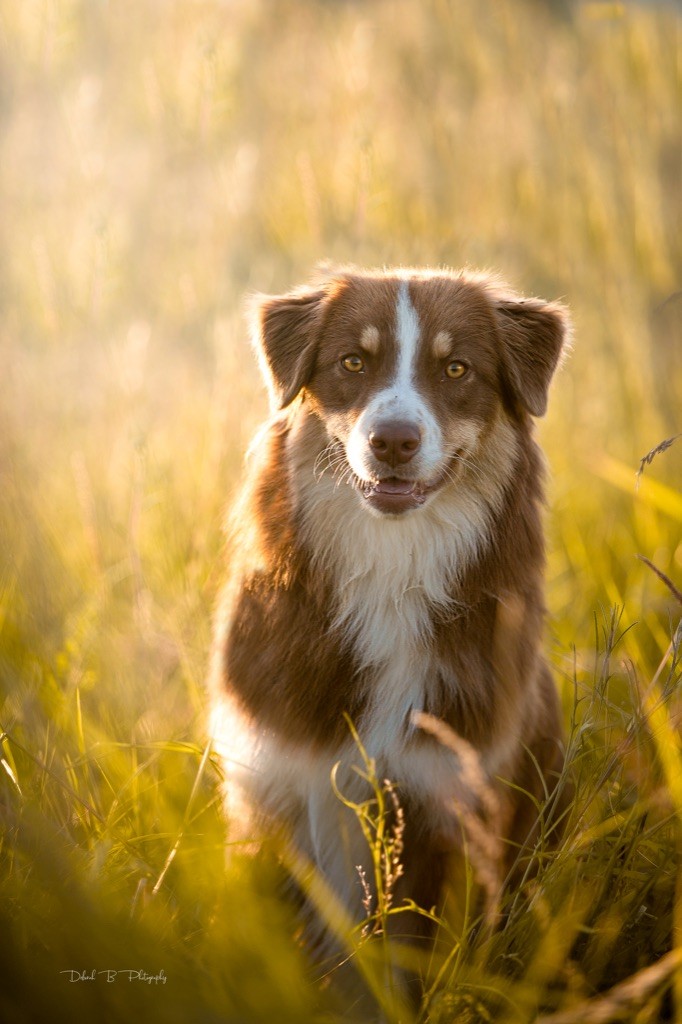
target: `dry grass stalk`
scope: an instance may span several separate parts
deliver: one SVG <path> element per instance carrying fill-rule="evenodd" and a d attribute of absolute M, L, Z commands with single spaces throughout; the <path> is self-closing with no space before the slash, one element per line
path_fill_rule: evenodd
<path fill-rule="evenodd" d="M 403 809 L 399 802 L 393 783 L 389 779 L 384 779 L 384 788 L 392 802 L 395 818 L 390 837 L 386 842 L 382 855 L 382 863 L 384 879 L 384 896 L 387 911 L 392 907 L 393 895 L 396 883 L 403 873 L 403 865 L 401 861 L 401 857 L 404 847 L 404 838 L 405 822 Z"/>
<path fill-rule="evenodd" d="M 414 724 L 431 735 L 457 756 L 461 771 L 459 792 L 452 794 L 449 803 L 461 826 L 466 840 L 468 856 L 478 882 L 485 892 L 485 920 L 490 924 L 496 920 L 502 883 L 502 868 L 503 854 L 500 832 L 501 811 L 498 797 L 487 777 L 476 749 L 442 721 L 424 712 L 414 712 L 412 717 Z"/>
<path fill-rule="evenodd" d="M 682 437 L 682 434 L 677 434 L 661 442 L 641 458 L 639 468 L 637 472 L 637 483 L 638 485 L 646 465 L 650 465 L 653 461 L 655 457 L 670 448 L 675 441 Z"/>
<path fill-rule="evenodd" d="M 666 585 L 681 606 L 682 604 L 682 592 L 680 592 L 667 575 L 660 570 L 645 556 L 638 554 L 637 557 L 649 567 L 662 582 Z"/>

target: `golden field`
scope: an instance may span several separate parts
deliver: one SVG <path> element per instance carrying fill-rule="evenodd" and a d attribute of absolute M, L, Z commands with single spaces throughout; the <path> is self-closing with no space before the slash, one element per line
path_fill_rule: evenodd
<path fill-rule="evenodd" d="M 640 554 L 682 590 L 682 438 L 658 454 L 635 479 L 643 455 L 682 430 L 682 278 L 679 5 L 669 4 L 409 0 L 139 0 L 33 0 L 0 8 L 0 777 L 0 1019 L 10 1021 L 75 1020 L 334 1022 L 341 1013 L 298 949 L 271 867 L 224 866 L 218 766 L 207 749 L 204 684 L 212 605 L 220 579 L 221 523 L 250 438 L 267 407 L 248 342 L 242 307 L 249 291 L 281 291 L 304 279 L 317 261 L 495 268 L 522 292 L 566 301 L 574 319 L 574 350 L 553 386 L 549 415 L 537 428 L 550 465 L 547 646 L 563 693 L 577 793 L 573 817 L 559 852 L 538 851 L 539 877 L 509 901 L 504 928 L 487 938 L 472 920 L 426 968 L 428 995 L 418 1017 L 378 990 L 386 1020 L 423 1022 L 673 1020 L 682 1012 L 681 784 L 679 602 Z M 167 983 L 71 982 L 63 970 L 164 969 Z M 381 949 L 353 934 L 348 949 L 371 980 L 384 970 Z"/>

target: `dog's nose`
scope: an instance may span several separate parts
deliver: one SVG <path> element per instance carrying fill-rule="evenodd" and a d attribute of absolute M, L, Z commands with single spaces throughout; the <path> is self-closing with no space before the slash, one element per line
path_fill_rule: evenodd
<path fill-rule="evenodd" d="M 421 435 L 418 427 L 408 422 L 396 421 L 388 421 L 378 425 L 370 434 L 368 440 L 374 455 L 378 460 L 395 466 L 409 462 L 420 448 L 421 442 Z"/>

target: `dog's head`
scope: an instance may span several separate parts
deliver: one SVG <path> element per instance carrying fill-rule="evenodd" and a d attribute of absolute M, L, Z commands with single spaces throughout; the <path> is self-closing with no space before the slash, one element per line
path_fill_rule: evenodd
<path fill-rule="evenodd" d="M 256 302 L 255 337 L 274 407 L 283 409 L 299 395 L 325 425 L 329 441 L 328 460 L 356 489 L 365 507 L 376 514 L 398 515 L 421 507 L 448 482 L 456 481 L 463 465 L 475 465 L 478 449 L 504 409 L 508 418 L 520 425 L 545 412 L 548 388 L 567 335 L 567 314 L 562 305 L 518 297 L 492 279 L 471 274 L 421 271 L 371 272 L 347 270 L 331 274 L 322 283 L 281 296 L 259 296 Z"/>

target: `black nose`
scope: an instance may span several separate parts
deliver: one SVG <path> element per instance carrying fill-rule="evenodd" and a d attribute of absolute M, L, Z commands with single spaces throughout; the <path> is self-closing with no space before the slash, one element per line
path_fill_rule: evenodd
<path fill-rule="evenodd" d="M 421 436 L 418 427 L 411 423 L 399 421 L 388 421 L 378 425 L 370 434 L 368 440 L 374 455 L 379 461 L 385 462 L 394 467 L 409 462 L 420 448 L 421 442 Z"/>

